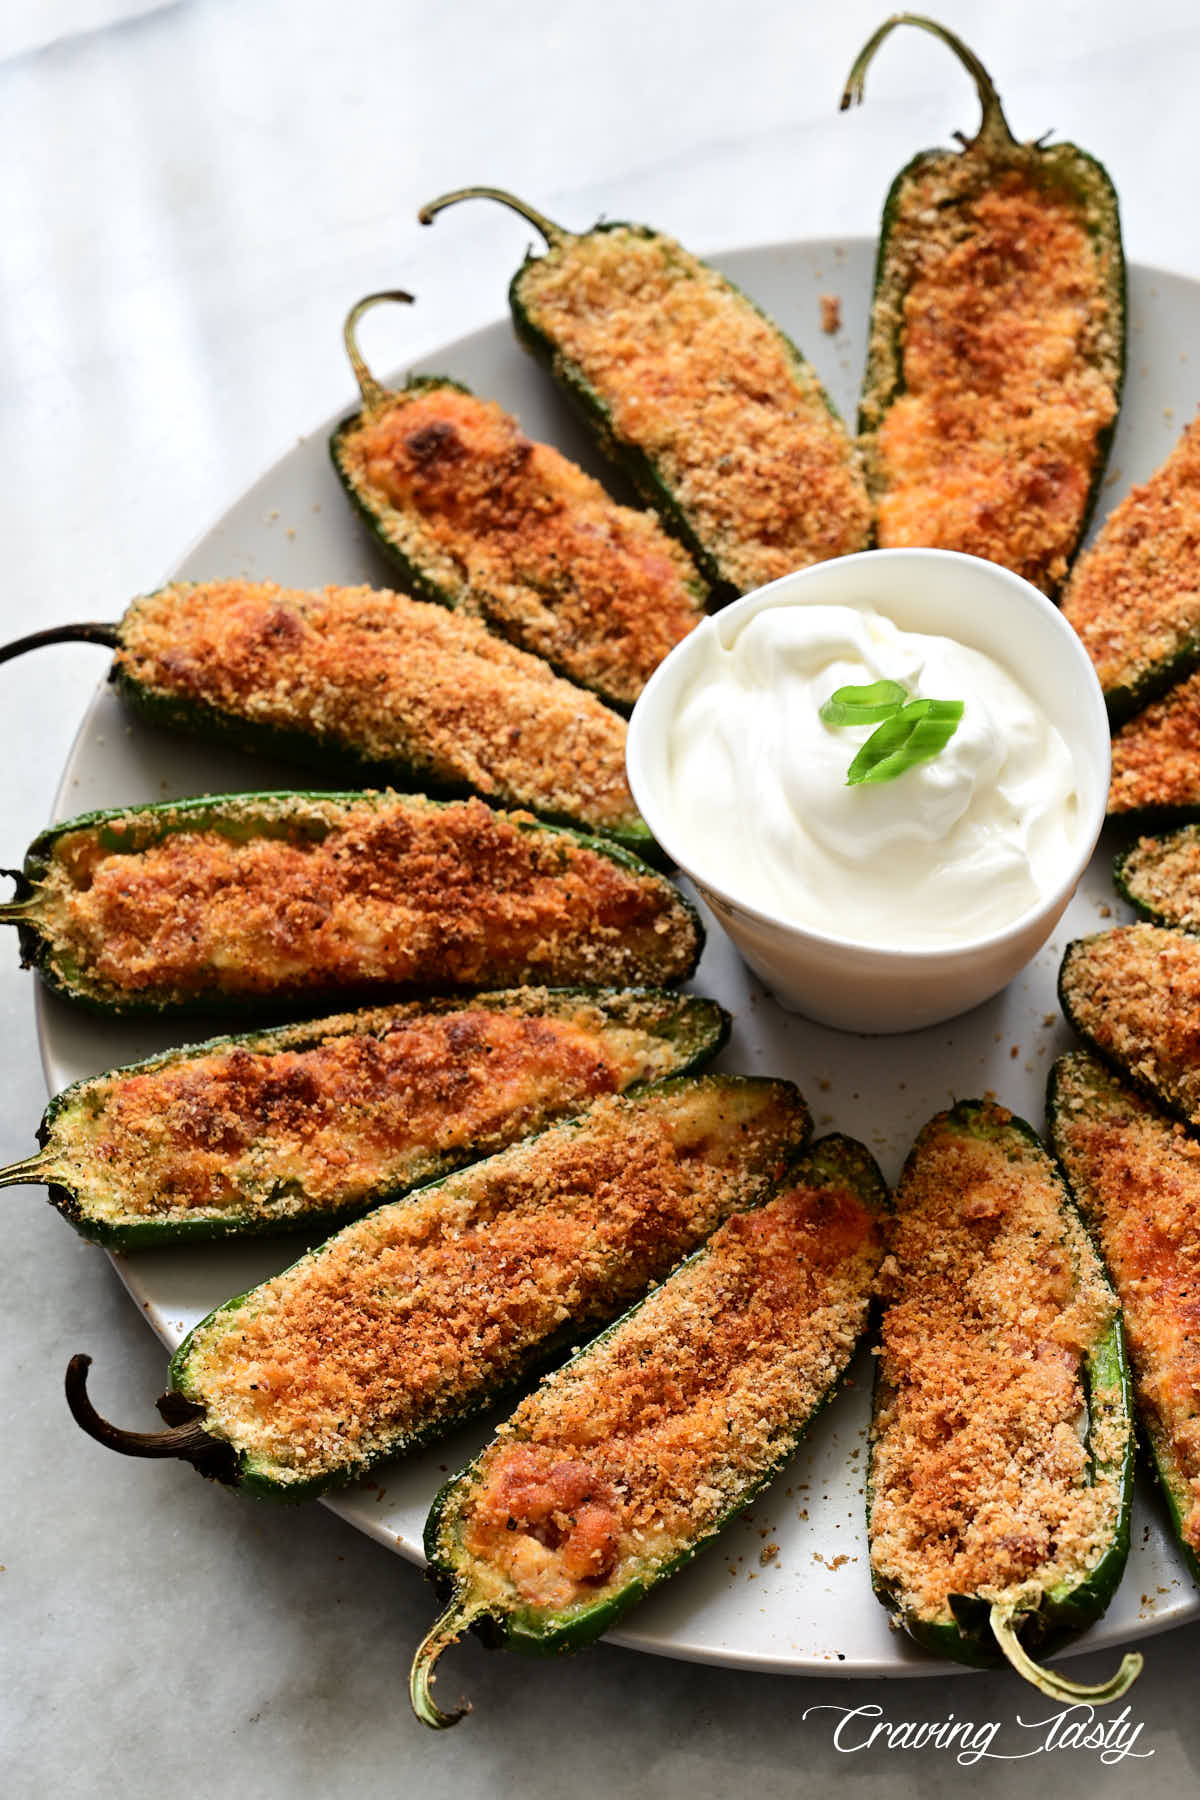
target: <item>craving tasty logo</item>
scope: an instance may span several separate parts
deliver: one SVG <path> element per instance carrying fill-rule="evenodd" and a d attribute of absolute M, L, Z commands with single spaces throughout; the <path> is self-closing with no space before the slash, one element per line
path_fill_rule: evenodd
<path fill-rule="evenodd" d="M 833 1734 L 834 1748 L 845 1754 L 867 1749 L 952 1751 L 959 1765 L 971 1766 L 982 1760 L 1022 1760 L 1048 1752 L 1071 1750 L 1097 1751 L 1101 1763 L 1111 1766 L 1129 1757 L 1144 1759 L 1154 1755 L 1153 1749 L 1141 1751 L 1134 1748 L 1144 1725 L 1131 1722 L 1129 1706 L 1107 1720 L 1099 1717 L 1095 1708 L 1085 1703 L 1072 1705 L 1039 1720 L 1026 1720 L 1018 1714 L 1015 1724 L 1022 1731 L 1043 1733 L 1041 1740 L 1022 1749 L 1004 1750 L 993 1747 L 1003 1727 L 1000 1721 L 975 1722 L 956 1718 L 952 1712 L 940 1721 L 887 1721 L 880 1705 L 871 1703 L 851 1708 L 826 1703 L 810 1706 L 801 1717 L 806 1722 L 812 1713 L 829 1712 L 840 1715 Z"/>

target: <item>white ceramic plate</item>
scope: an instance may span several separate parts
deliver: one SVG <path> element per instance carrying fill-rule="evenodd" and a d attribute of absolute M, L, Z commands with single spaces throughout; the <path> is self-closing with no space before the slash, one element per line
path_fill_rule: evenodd
<path fill-rule="evenodd" d="M 705 1556 L 638 1609 L 616 1641 L 654 1653 L 765 1670 L 871 1676 L 950 1672 L 891 1630 L 869 1587 L 862 1517 L 869 1359 L 862 1359 L 852 1388 L 829 1409 L 786 1474 Z M 907 1036 L 872 1039 L 841 1034 L 780 1011 L 751 978 L 714 922 L 695 986 L 725 1003 L 736 1019 L 731 1043 L 718 1067 L 794 1078 L 808 1098 L 819 1130 L 838 1129 L 866 1140 L 892 1181 L 920 1124 L 949 1102 L 989 1091 L 1040 1128 L 1047 1067 L 1069 1040 L 1054 998 L 1056 969 L 1065 943 L 1119 912 L 1109 877 L 1111 847 L 1103 843 L 1053 941 L 1001 997 L 950 1024 Z M 329 465 L 326 424 L 296 446 L 229 511 L 171 573 L 178 578 L 206 579 L 239 574 L 300 586 L 390 578 L 354 517 Z M 56 797 L 57 815 L 197 793 L 318 783 L 297 772 L 135 725 L 103 686 L 85 716 Z M 864 347 L 874 245 L 864 240 L 788 244 L 730 253 L 718 263 L 804 346 L 842 412 L 852 418 Z M 1131 277 L 1130 379 L 1102 509 L 1160 462 L 1195 407 L 1197 383 L 1186 358 L 1200 343 L 1200 283 L 1136 268 Z M 120 1274 L 156 1332 L 171 1348 L 211 1307 L 291 1262 L 304 1244 L 278 1239 L 115 1258 Z M 620 490 L 547 379 L 517 347 L 506 320 L 462 339 L 422 366 L 452 375 L 516 412 L 531 435 L 553 441 Z M 1154 1495 L 1139 1493 L 1129 1571 L 1105 1620 L 1077 1642 L 1081 1651 L 1141 1636 L 1196 1616 L 1200 1601 L 1174 1550 Z M 422 1523 L 436 1487 L 489 1436 L 487 1421 L 329 1501 L 334 1511 L 393 1551 L 419 1561 Z M 39 1024 L 45 1071 L 51 1088 L 210 1030 L 92 1020 L 39 990 Z M 819 296 L 840 295 L 843 325 L 832 339 L 819 331 Z"/>

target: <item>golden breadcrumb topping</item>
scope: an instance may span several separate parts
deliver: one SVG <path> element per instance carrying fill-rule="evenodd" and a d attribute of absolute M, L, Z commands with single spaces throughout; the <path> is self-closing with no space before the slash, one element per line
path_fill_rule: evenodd
<path fill-rule="evenodd" d="M 979 1108 L 975 1128 L 942 1114 L 924 1129 L 901 1179 L 892 1252 L 883 1267 L 890 1299 L 883 1322 L 872 1456 L 871 1557 L 876 1576 L 903 1609 L 928 1621 L 952 1622 L 947 1597 L 958 1592 L 997 1601 L 1080 1580 L 1110 1545 L 1120 1506 L 1116 1477 L 1102 1474 L 1090 1485 L 1082 1356 L 1110 1324 L 1115 1307 L 1090 1245 L 1046 1154 L 1014 1128 L 1003 1108 Z M 1121 1461 L 1116 1445 L 1094 1441 L 1105 1428 L 1093 1418 L 1093 1449 Z"/>
<path fill-rule="evenodd" d="M 1110 816 L 1143 809 L 1193 808 L 1200 805 L 1200 757 L 1196 754 L 1200 738 L 1200 671 L 1169 690 L 1163 698 L 1136 714 L 1115 733 L 1112 742 L 1112 767 L 1108 806 Z"/>
<path fill-rule="evenodd" d="M 1122 881 L 1135 902 L 1161 917 L 1167 923 L 1194 930 L 1200 928 L 1200 826 L 1190 825 L 1162 837 L 1142 836 L 1127 854 L 1122 865 Z"/>
<path fill-rule="evenodd" d="M 205 1427 L 243 1451 L 255 1471 L 283 1483 L 333 1477 L 443 1428 L 524 1372 L 533 1355 L 568 1328 L 611 1316 L 705 1237 L 725 1216 L 757 1198 L 804 1139 L 807 1117 L 795 1091 L 779 1083 L 741 1084 L 726 1078 L 702 1078 L 634 1097 L 601 1099 L 577 1121 L 557 1126 L 406 1200 L 376 1210 L 196 1329 L 183 1360 L 181 1390 L 206 1408 Z"/>
<path fill-rule="evenodd" d="M 1108 516 L 1094 545 L 1082 555 L 1071 574 L 1061 609 L 1084 643 L 1105 692 L 1135 687 L 1152 667 L 1194 650 L 1200 645 L 1200 418 L 1187 428 L 1169 457 L 1145 485 L 1135 487 Z"/>
<path fill-rule="evenodd" d="M 1062 965 L 1061 982 L 1064 1004 L 1071 1022 L 1105 1055 L 1194 1123 L 1200 1124 L 1200 938 L 1140 922 L 1072 943 Z"/>
<path fill-rule="evenodd" d="M 1055 1070 L 1054 1139 L 1082 1210 L 1098 1241 L 1123 1309 L 1135 1389 L 1152 1444 L 1179 1506 L 1181 1535 L 1193 1551 L 1200 1553 L 1200 1240 L 1200 1144 L 1179 1125 L 1121 1085 L 1091 1057 L 1075 1054 L 1062 1058 Z"/>
<path fill-rule="evenodd" d="M 52 945 L 52 964 L 66 979 L 116 997 L 295 996 L 324 991 L 432 990 L 543 981 L 551 984 L 668 981 L 690 972 L 697 947 L 697 928 L 673 886 L 649 871 L 640 872 L 523 816 L 496 813 L 477 800 L 438 806 L 418 797 L 383 793 L 351 801 L 302 797 L 259 803 L 275 834 L 235 835 L 179 816 L 172 830 L 154 815 L 130 815 L 130 833 L 145 825 L 156 840 L 138 851 L 108 851 L 88 827 L 56 838 L 52 863 L 38 893 L 38 923 Z M 246 816 L 243 802 L 230 804 L 235 818 Z"/>
<path fill-rule="evenodd" d="M 1089 233 L 1089 216 L 1078 198 L 1019 164 L 1001 169 L 980 189 L 974 157 L 933 157 L 901 183 L 873 320 L 872 359 L 893 376 L 885 392 L 864 395 L 865 453 L 877 509 L 880 546 L 934 546 L 999 561 L 1049 592 L 1059 587 L 1082 528 L 1105 434 L 1117 411 L 1120 345 L 1112 338 L 1106 241 Z M 899 337 L 899 369 L 892 349 L 876 340 Z"/>
<path fill-rule="evenodd" d="M 244 1219 L 287 1223 L 321 1210 L 352 1209 L 496 1151 L 601 1095 L 670 1072 L 681 1060 L 669 1039 L 639 1027 L 634 997 L 627 1024 L 585 998 L 558 1000 L 544 990 L 525 990 L 430 1014 L 410 1005 L 346 1015 L 132 1070 L 82 1083 L 52 1119 L 42 1178 L 68 1184 L 90 1217 L 113 1225 L 152 1220 Z"/>
<path fill-rule="evenodd" d="M 871 511 L 852 442 L 830 408 L 812 370 L 755 306 L 716 273 L 669 239 L 620 226 L 569 239 L 526 264 L 517 279 L 518 298 L 534 327 L 551 339 L 561 362 L 575 367 L 606 409 L 614 439 L 644 452 L 724 579 L 743 592 L 814 562 L 866 547 L 871 530 Z"/>
<path fill-rule="evenodd" d="M 420 778 L 607 830 L 634 827 L 640 822 L 625 776 L 625 723 L 595 697 L 554 675 L 545 664 L 493 636 L 477 621 L 387 590 L 334 587 L 308 592 L 240 580 L 170 586 L 133 603 L 122 622 L 117 667 L 124 676 L 151 692 L 271 729 L 300 733 L 376 765 L 396 764 Z"/>
<path fill-rule="evenodd" d="M 504 1603 L 558 1610 L 653 1577 L 659 1568 L 719 1526 L 791 1449 L 844 1370 L 866 1325 L 872 1282 L 883 1247 L 879 1219 L 849 1187 L 796 1185 L 757 1211 L 739 1214 L 722 1225 L 702 1255 L 675 1272 L 633 1315 L 524 1399 L 496 1442 L 485 1451 L 443 1527 L 460 1539 L 471 1560 L 472 1588 Z"/>
<path fill-rule="evenodd" d="M 339 437 L 338 460 L 393 545 L 454 604 L 475 614 L 579 681 L 624 704 L 635 701 L 655 667 L 703 615 L 704 586 L 685 550 L 664 531 L 654 514 L 616 505 L 598 483 L 552 447 L 530 441 L 499 406 L 446 386 L 422 386 L 388 396 L 387 405 Z"/>

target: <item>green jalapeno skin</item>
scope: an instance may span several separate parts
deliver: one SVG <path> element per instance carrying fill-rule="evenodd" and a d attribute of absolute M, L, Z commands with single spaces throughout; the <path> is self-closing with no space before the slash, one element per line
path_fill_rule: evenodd
<path fill-rule="evenodd" d="M 171 1358 L 169 1391 L 158 1404 L 171 1428 L 159 1434 L 129 1434 L 97 1417 L 86 1395 L 86 1361 L 68 1376 L 68 1400 L 79 1424 L 120 1453 L 180 1458 L 246 1493 L 275 1500 L 301 1501 L 365 1475 L 378 1463 L 421 1447 L 518 1391 L 586 1329 L 607 1322 L 730 1214 L 766 1195 L 809 1139 L 812 1122 L 802 1097 L 790 1082 L 707 1074 L 669 1079 L 598 1101 L 586 1111 L 374 1211 L 339 1232 L 278 1275 L 218 1307 L 194 1327 Z M 256 1403 L 247 1392 L 283 1379 L 282 1397 Z M 520 1284 L 521 1306 L 510 1314 L 514 1282 Z"/>
<path fill-rule="evenodd" d="M 218 1081 L 237 1057 L 277 1066 L 279 1084 L 295 1083 L 295 1060 L 305 1052 L 354 1038 L 382 1040 L 395 1030 L 445 1018 L 448 1045 L 456 1057 L 470 1058 L 470 1048 L 450 1041 L 459 1017 L 469 1034 L 480 1014 L 535 1020 L 580 1022 L 599 1050 L 610 1032 L 639 1031 L 660 1047 L 653 1064 L 656 1079 L 689 1073 L 716 1055 L 728 1038 L 729 1016 L 714 1001 L 662 990 L 517 990 L 460 998 L 438 998 L 216 1039 L 175 1049 L 76 1083 L 50 1100 L 37 1134 L 41 1152 L 0 1171 L 0 1186 L 45 1182 L 50 1202 L 83 1238 L 109 1249 L 128 1252 L 184 1243 L 336 1226 L 479 1159 L 586 1105 L 593 1094 L 534 1105 L 518 1094 L 508 1123 L 498 1119 L 485 1142 L 411 1144 L 404 1168 L 369 1186 L 347 1181 L 325 1193 L 296 1192 L 293 1176 L 280 1196 L 271 1177 L 269 1132 L 253 1148 L 267 1159 L 265 1174 L 239 1165 L 235 1151 L 229 1153 L 237 1190 L 236 1203 L 220 1207 L 167 1198 L 147 1212 L 115 1191 L 108 1158 L 88 1160 L 87 1144 L 72 1145 L 73 1123 L 98 1118 L 116 1094 L 139 1078 L 177 1071 L 203 1084 L 207 1065 L 216 1065 Z M 388 1093 L 381 1078 L 376 1105 L 358 1094 L 342 1125 L 343 1147 L 370 1135 Z M 315 1120 L 320 1099 L 321 1075 L 305 1068 L 303 1105 Z M 175 1192 L 171 1152 L 164 1148 L 159 1173 L 160 1189 Z M 618 1073 L 613 1092 L 645 1078 L 634 1064 Z M 192 1086 L 186 1104 L 204 1104 L 204 1088 Z M 433 1098 L 420 1090 L 420 1068 L 406 1078 L 418 1084 L 417 1103 Z"/>
<path fill-rule="evenodd" d="M 102 1014 L 234 1013 L 296 1017 L 320 1003 L 531 983 L 562 985 L 579 981 L 578 958 L 583 956 L 596 983 L 684 980 L 694 972 L 703 946 L 703 928 L 693 905 L 663 876 L 612 841 L 534 819 L 487 808 L 480 801 L 446 802 L 384 790 L 360 792 L 275 791 L 199 797 L 88 813 L 50 827 L 33 839 L 21 870 L 5 870 L 18 888 L 14 900 L 0 907 L 0 922 L 17 925 L 23 967 L 35 967 L 48 988 L 71 1002 Z M 509 855 L 523 842 L 528 844 L 530 879 L 546 868 L 551 882 L 586 869 L 594 856 L 621 872 L 628 882 L 628 906 L 659 915 L 662 947 L 644 955 L 595 937 L 587 924 L 574 943 L 562 925 L 545 954 L 535 945 L 534 968 L 518 943 L 492 957 L 467 981 L 435 967 L 415 978 L 322 981 L 307 974 L 250 992 L 225 987 L 124 986 L 105 980 L 73 958 L 45 912 L 47 885 L 64 839 L 90 835 L 99 853 L 137 856 L 179 833 L 211 833 L 237 844 L 272 839 L 315 846 L 361 813 L 406 819 L 417 833 L 424 822 L 434 832 L 438 818 L 466 820 L 468 809 L 478 807 L 471 830 L 493 834 Z M 635 916 L 630 929 L 646 929 Z"/>
<path fill-rule="evenodd" d="M 1118 417 L 1126 366 L 1126 278 L 1117 195 L 1107 171 L 1096 158 L 1072 143 L 1018 142 L 1010 130 L 994 85 L 979 60 L 953 32 L 923 15 L 899 12 L 879 27 L 856 59 L 840 103 L 843 110 L 862 100 L 866 71 L 879 46 L 897 25 L 908 24 L 932 33 L 952 50 L 974 80 L 982 108 L 981 126 L 970 140 L 957 133 L 963 148 L 919 151 L 895 176 L 884 202 L 875 268 L 867 352 L 858 423 L 870 490 L 878 501 L 887 488 L 879 457 L 877 438 L 891 407 L 907 390 L 903 357 L 904 308 L 913 272 L 902 245 L 902 215 L 908 190 L 927 176 L 948 177 L 952 196 L 938 203 L 937 230 L 944 230 L 944 209 L 970 203 L 1006 173 L 1016 170 L 1047 191 L 1067 194 L 1080 219 L 1100 265 L 1103 312 L 1087 361 L 1101 372 L 1114 400 L 1111 419 L 1096 434 L 1086 495 L 1075 532 L 1057 559 L 1058 569 L 1028 575 L 1053 599 L 1059 595 L 1096 505 Z M 953 542 L 942 547 L 969 548 Z M 904 542 L 931 541 L 905 537 Z"/>
<path fill-rule="evenodd" d="M 1087 1690 L 1029 1662 L 1030 1653 L 1049 1654 L 1103 1615 L 1119 1583 L 1129 1552 L 1134 1460 L 1131 1379 L 1119 1303 L 1101 1263 L 1094 1278 L 1111 1299 L 1109 1319 L 1083 1354 L 1080 1377 L 1087 1414 L 1092 1485 L 1098 1476 L 1114 1484 L 1115 1516 L 1107 1542 L 1096 1562 L 1078 1579 L 1042 1587 L 1036 1604 L 1009 1610 L 979 1594 L 949 1594 L 950 1621 L 927 1617 L 905 1601 L 899 1586 L 880 1569 L 872 1546 L 871 1579 L 874 1593 L 914 1640 L 933 1653 L 973 1667 L 999 1667 L 1007 1661 L 1043 1691 L 1058 1698 L 1115 1699 L 1137 1676 L 1142 1658 L 1127 1657 L 1112 1682 Z M 907 1160 L 900 1187 L 914 1174 L 924 1144 L 935 1127 L 952 1135 L 977 1137 L 1002 1149 L 1007 1162 L 1022 1160 L 1031 1148 L 1061 1195 L 1061 1210 L 1069 1220 L 1079 1216 L 1069 1187 L 1030 1125 L 987 1102 L 963 1101 L 926 1127 Z M 879 1421 L 885 1381 L 882 1356 L 877 1361 L 867 1480 L 868 1531 L 879 1499 Z M 1098 1424 L 1110 1429 L 1116 1452 L 1106 1460 L 1094 1449 Z M 1025 1585 L 1037 1583 L 1035 1571 Z"/>
<path fill-rule="evenodd" d="M 443 1715 L 431 1701 L 429 1689 L 433 1659 L 466 1629 L 474 1630 L 491 1647 L 505 1647 L 536 1658 L 570 1653 L 590 1643 L 616 1623 L 637 1602 L 687 1564 L 725 1529 L 778 1475 L 817 1416 L 839 1391 L 858 1344 L 839 1341 L 834 1370 L 803 1417 L 790 1417 L 769 1466 L 749 1469 L 730 1503 L 713 1522 L 679 1544 L 674 1554 L 647 1556 L 643 1569 L 611 1592 L 559 1608 L 504 1603 L 487 1595 L 485 1568 L 464 1541 L 472 1502 L 472 1486 L 484 1453 L 447 1482 L 436 1497 L 425 1528 L 425 1549 L 431 1581 L 449 1605 L 414 1662 L 412 1695 L 417 1716 L 434 1727 L 449 1724 L 460 1715 Z M 849 1195 L 875 1235 L 862 1269 L 861 1319 L 864 1335 L 869 1313 L 869 1288 L 883 1248 L 883 1223 L 890 1200 L 886 1186 L 870 1152 L 851 1139 L 835 1134 L 820 1140 L 791 1167 L 780 1188 L 756 1204 L 755 1211 L 799 1187 L 834 1201 Z M 678 1266 L 667 1279 L 546 1380 L 546 1391 L 587 1372 L 603 1350 L 636 1333 L 644 1318 L 669 1308 L 722 1249 L 722 1231 Z M 503 1428 L 488 1450 L 508 1441 Z M 540 1388 L 521 1411 L 537 1407 Z"/>
<path fill-rule="evenodd" d="M 1099 1059 L 1086 1051 L 1061 1056 L 1050 1071 L 1047 1099 L 1047 1129 L 1098 1253 L 1107 1264 L 1114 1287 L 1121 1293 L 1120 1272 L 1107 1253 L 1104 1228 L 1106 1207 L 1097 1179 L 1094 1153 L 1080 1134 L 1080 1112 L 1102 1124 L 1109 1141 L 1124 1158 L 1122 1184 L 1133 1181 L 1125 1150 L 1142 1134 L 1159 1140 L 1159 1152 L 1174 1178 L 1200 1189 L 1190 1156 L 1179 1160 L 1181 1138 L 1172 1120 L 1149 1100 L 1126 1087 Z M 1193 1581 L 1200 1585 L 1200 1560 L 1184 1533 L 1184 1522 L 1195 1506 L 1191 1485 L 1157 1413 L 1139 1390 L 1142 1376 L 1134 1320 L 1138 1298 L 1136 1291 L 1128 1302 L 1134 1362 L 1133 1381 L 1144 1445 L 1164 1500 L 1177 1546 Z M 1155 1192 L 1143 1189 L 1140 1198 L 1146 1220 L 1154 1218 Z"/>
<path fill-rule="evenodd" d="M 836 509 L 838 537 L 792 557 L 791 567 L 870 546 L 871 514 L 856 452 L 836 410 L 801 351 L 753 300 L 669 237 L 645 225 L 603 220 L 584 233 L 570 233 L 513 195 L 491 187 L 472 187 L 441 196 L 421 209 L 419 220 L 428 225 L 444 207 L 467 198 L 487 198 L 505 205 L 533 224 L 546 240 L 546 255 L 529 255 L 510 281 L 508 296 L 516 338 L 551 375 L 606 452 L 689 551 L 718 605 L 785 572 L 782 566 L 734 572 L 739 556 L 752 554 L 748 534 L 737 544 L 724 541 L 698 504 L 679 491 L 678 478 L 664 467 L 662 458 L 632 425 L 621 425 L 611 397 L 539 319 L 530 288 L 547 257 L 569 258 L 613 234 L 628 234 L 631 241 L 659 246 L 668 263 L 686 274 L 715 283 L 713 299 L 722 309 L 722 321 L 735 336 L 740 323 L 765 324 L 795 387 L 790 403 L 810 421 L 832 430 L 840 449 L 846 489 L 825 503 L 831 521 Z M 726 370 L 732 372 L 737 352 L 731 347 L 726 354 Z M 682 412 L 680 430 L 685 434 L 695 417 Z M 733 440 L 725 446 L 726 455 L 736 455 L 743 446 Z M 720 473 L 718 457 L 708 474 Z"/>

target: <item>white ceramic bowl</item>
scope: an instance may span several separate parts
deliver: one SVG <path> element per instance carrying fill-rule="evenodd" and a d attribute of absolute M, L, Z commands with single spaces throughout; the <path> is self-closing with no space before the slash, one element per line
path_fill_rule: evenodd
<path fill-rule="evenodd" d="M 1087 866 L 1105 817 L 1110 767 L 1110 737 L 1100 686 L 1085 650 L 1056 607 L 1026 581 L 998 565 L 954 552 L 920 549 L 868 551 L 806 568 L 744 597 L 705 622 L 670 653 L 643 691 L 630 722 L 627 755 L 629 779 L 639 809 L 661 846 L 692 880 L 745 959 L 784 1007 L 845 1030 L 878 1033 L 912 1030 L 954 1016 L 995 994 L 1019 972 L 1049 937 Z M 1064 739 L 1075 760 L 1081 825 L 1076 855 L 1044 898 L 1006 928 L 939 948 L 888 948 L 834 936 L 768 912 L 738 896 L 735 870 L 693 864 L 677 841 L 669 803 L 667 747 L 671 721 L 695 670 L 705 635 L 715 633 L 727 647 L 750 618 L 765 608 L 813 604 L 869 604 L 904 630 L 947 636 L 994 657 L 1033 696 Z"/>

